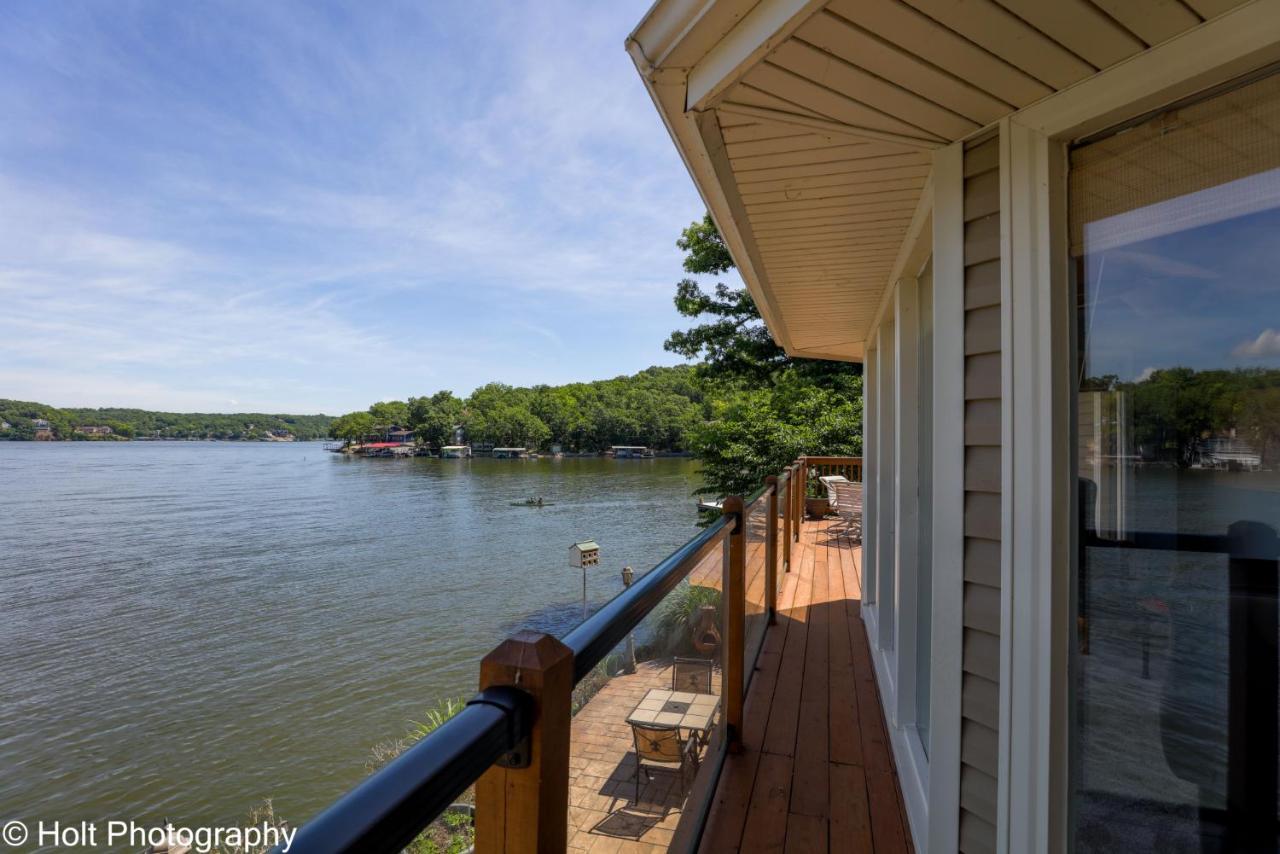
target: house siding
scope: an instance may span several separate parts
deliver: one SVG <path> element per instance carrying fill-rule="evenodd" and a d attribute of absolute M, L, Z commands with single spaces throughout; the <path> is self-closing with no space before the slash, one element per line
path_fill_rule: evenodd
<path fill-rule="evenodd" d="M 999 658 L 1000 636 L 1001 440 L 1001 349 L 999 139 L 992 135 L 967 147 L 964 157 L 964 263 L 965 269 L 964 394 L 965 400 L 963 670 L 959 849 L 966 854 L 982 854 L 995 851 L 997 814 Z"/>

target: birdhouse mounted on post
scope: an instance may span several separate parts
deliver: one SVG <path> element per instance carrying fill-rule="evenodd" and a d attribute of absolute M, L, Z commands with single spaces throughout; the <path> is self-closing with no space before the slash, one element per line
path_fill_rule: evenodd
<path fill-rule="evenodd" d="M 585 568 L 599 565 L 599 545 L 593 541 L 585 541 L 571 545 L 570 550 L 571 566 L 578 568 Z"/>

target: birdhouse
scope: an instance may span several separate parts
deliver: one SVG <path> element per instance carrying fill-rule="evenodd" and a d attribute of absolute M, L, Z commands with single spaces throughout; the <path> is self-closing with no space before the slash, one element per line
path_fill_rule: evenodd
<path fill-rule="evenodd" d="M 593 541 L 585 541 L 571 545 L 570 550 L 571 567 L 584 568 L 599 565 L 599 545 Z"/>

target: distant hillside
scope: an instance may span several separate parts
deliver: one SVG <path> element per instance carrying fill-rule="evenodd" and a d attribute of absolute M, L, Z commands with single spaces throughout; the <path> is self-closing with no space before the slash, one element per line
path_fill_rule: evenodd
<path fill-rule="evenodd" d="M 173 413 L 124 408 L 57 408 L 41 403 L 0 399 L 0 440 L 31 440 L 37 438 L 37 420 L 47 421 L 53 439 L 64 440 L 131 438 L 254 440 L 271 437 L 274 431 L 292 436 L 299 440 L 324 439 L 328 434 L 332 417 L 324 415 L 302 415 L 247 413 L 228 414 L 208 413 Z M 93 435 L 82 431 L 87 427 L 110 427 L 110 434 Z"/>

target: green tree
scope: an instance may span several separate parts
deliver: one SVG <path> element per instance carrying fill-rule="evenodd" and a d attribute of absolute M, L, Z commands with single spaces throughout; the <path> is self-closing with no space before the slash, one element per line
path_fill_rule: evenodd
<path fill-rule="evenodd" d="M 706 379 L 734 382 L 755 386 L 771 381 L 778 372 L 790 370 L 823 385 L 838 383 L 841 377 L 861 374 L 861 365 L 833 361 L 791 358 L 773 339 L 749 291 L 717 282 L 711 290 L 705 292 L 696 280 L 687 278 L 678 282 L 674 302 L 679 315 L 702 322 L 686 330 L 673 331 L 664 344 L 665 349 L 700 363 L 699 374 Z M 685 271 L 696 275 L 717 276 L 735 270 L 734 262 L 712 219 L 709 213 L 683 230 L 676 246 L 687 253 L 682 265 Z"/>
<path fill-rule="evenodd" d="M 697 374 L 710 401 L 708 417 L 688 423 L 688 445 L 703 461 L 704 494 L 752 493 L 767 475 L 775 472 L 800 455 L 857 455 L 861 454 L 862 390 L 861 366 L 856 364 L 792 358 L 773 341 L 748 290 L 718 283 L 707 293 L 692 278 L 679 281 L 674 304 L 682 316 L 704 322 L 671 334 L 665 348 L 692 360 L 702 359 Z M 697 275 L 719 275 L 734 269 L 731 256 L 709 215 L 685 228 L 676 245 L 685 252 L 684 270 Z"/>
<path fill-rule="evenodd" d="M 776 473 L 802 454 L 861 456 L 862 448 L 861 377 L 852 378 L 846 391 L 840 393 L 791 377 L 779 387 L 754 390 L 734 390 L 711 404 L 711 418 L 692 427 L 690 441 L 701 459 L 704 481 L 703 494 L 750 494 L 761 486 L 765 477 Z"/>
<path fill-rule="evenodd" d="M 414 431 L 418 441 L 436 447 L 447 445 L 453 442 L 455 426 L 461 423 L 465 404 L 450 391 L 444 390 L 430 396 L 414 397 L 410 398 L 408 404 L 408 423 Z"/>
<path fill-rule="evenodd" d="M 366 411 L 359 411 L 349 413 L 334 420 L 330 426 L 330 435 L 334 438 L 343 439 L 349 443 L 361 441 L 376 429 L 376 423 L 373 415 Z"/>
<path fill-rule="evenodd" d="M 368 411 L 373 419 L 377 429 L 386 429 L 396 426 L 403 426 L 408 424 L 410 420 L 410 412 L 409 405 L 402 401 L 381 401 L 371 405 Z"/>

